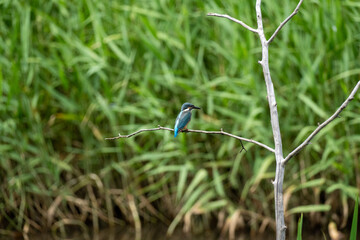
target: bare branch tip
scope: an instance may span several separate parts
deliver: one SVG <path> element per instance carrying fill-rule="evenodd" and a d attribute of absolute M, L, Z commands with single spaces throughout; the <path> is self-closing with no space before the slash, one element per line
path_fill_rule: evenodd
<path fill-rule="evenodd" d="M 325 121 L 322 124 L 318 123 L 318 127 L 308 136 L 306 140 L 305 140 L 289 154 L 288 155 L 283 162 L 283 165 L 299 152 L 306 146 L 312 144 L 311 141 L 314 137 L 316 135 L 326 126 L 335 119 L 341 117 L 340 114 L 347 106 L 348 104 L 354 96 L 360 86 L 360 81 L 359 81 L 354 88 L 349 96 L 343 103 L 335 112 L 335 113 Z"/>
<path fill-rule="evenodd" d="M 267 42 L 267 44 L 270 44 L 274 39 L 279 32 L 286 23 L 293 17 L 297 14 L 301 5 L 303 1 L 304 0 L 300 0 L 298 4 L 292 13 L 281 23 L 280 24 L 278 27 L 272 35 Z"/>
<path fill-rule="evenodd" d="M 258 33 L 258 30 L 253 28 L 249 26 L 243 22 L 226 14 L 210 13 L 208 13 L 207 16 L 212 16 L 224 18 L 228 19 L 241 25 L 245 28 L 252 32 L 257 33 Z"/>

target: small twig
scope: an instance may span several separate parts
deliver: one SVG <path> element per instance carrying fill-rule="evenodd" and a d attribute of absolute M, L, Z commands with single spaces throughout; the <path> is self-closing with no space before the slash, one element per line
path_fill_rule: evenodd
<path fill-rule="evenodd" d="M 296 8 L 295 9 L 292 13 L 292 14 L 287 17 L 278 27 L 270 38 L 267 42 L 267 44 L 270 44 L 276 36 L 278 33 L 287 22 L 295 15 L 296 15 L 299 10 L 300 7 L 303 1 L 304 0 L 300 0 Z"/>
<path fill-rule="evenodd" d="M 253 143 L 262 147 L 272 152 L 274 152 L 276 151 L 272 148 L 264 144 L 254 140 L 241 137 L 225 132 L 221 129 L 220 131 L 212 131 L 194 130 L 188 129 L 183 132 L 201 133 L 208 134 L 215 134 L 224 135 L 238 139 L 244 141 L 248 142 Z M 122 138 L 129 138 L 142 132 L 149 131 L 154 131 L 163 130 L 174 131 L 174 129 L 163 127 L 159 125 L 158 128 L 146 129 L 142 129 L 128 135 L 123 135 L 119 134 L 119 136 L 109 138 L 105 138 L 105 140 L 114 140 Z"/>
<path fill-rule="evenodd" d="M 239 24 L 249 30 L 255 33 L 258 33 L 257 29 L 255 29 L 249 26 L 243 22 L 228 15 L 224 14 L 212 13 L 208 13 L 207 16 L 212 16 L 226 18 Z"/>
<path fill-rule="evenodd" d="M 239 153 L 241 153 L 244 149 L 246 153 L 247 151 L 244 146 L 241 140 L 239 140 L 241 144 L 242 147 Z"/>
<path fill-rule="evenodd" d="M 299 152 L 306 146 L 308 145 L 315 135 L 319 133 L 320 131 L 321 130 L 338 116 L 346 107 L 351 100 L 353 100 L 355 94 L 359 88 L 360 86 L 360 81 L 358 81 L 358 82 L 347 99 L 345 101 L 337 110 L 331 117 L 321 124 L 310 134 L 308 138 L 295 149 L 283 160 L 282 164 L 284 165 L 294 156 Z"/>
<path fill-rule="evenodd" d="M 146 129 L 142 129 L 128 135 L 121 135 L 119 132 L 119 135 L 115 137 L 107 138 L 104 139 L 106 140 L 114 140 L 122 138 L 129 138 L 142 132 L 149 131 L 167 130 L 173 131 L 173 129 L 161 127 L 162 126 L 158 126 L 158 128 Z"/>

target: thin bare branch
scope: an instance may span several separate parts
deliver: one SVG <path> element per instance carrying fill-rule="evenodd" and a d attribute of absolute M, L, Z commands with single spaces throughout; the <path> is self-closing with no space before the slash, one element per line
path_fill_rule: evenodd
<path fill-rule="evenodd" d="M 272 152 L 274 152 L 276 151 L 272 148 L 264 144 L 254 140 L 241 137 L 225 132 L 221 129 L 220 131 L 212 131 L 194 130 L 188 129 L 182 132 L 202 133 L 205 134 L 215 134 L 224 135 L 244 141 L 248 142 L 253 143 L 266 149 Z M 105 140 L 114 140 L 122 138 L 129 138 L 138 134 L 142 132 L 149 131 L 154 131 L 163 130 L 174 131 L 174 129 L 163 127 L 159 125 L 158 128 L 146 129 L 142 129 L 128 135 L 123 135 L 119 134 L 118 136 L 109 138 L 105 138 Z"/>
<path fill-rule="evenodd" d="M 303 1 L 304 0 L 300 0 L 297 6 L 293 12 L 292 13 L 292 14 L 287 17 L 278 27 L 270 38 L 267 42 L 267 44 L 270 44 L 282 28 L 294 15 L 296 15 L 299 10 L 300 7 Z"/>
<path fill-rule="evenodd" d="M 310 134 L 308 138 L 295 149 L 283 160 L 282 164 L 284 165 L 294 156 L 299 152 L 306 146 L 308 145 L 315 135 L 319 133 L 322 129 L 337 117 L 346 107 L 350 101 L 354 99 L 354 96 L 360 86 L 360 81 L 358 81 L 358 82 L 347 99 L 345 101 L 337 110 L 331 117 L 321 124 Z"/>
<path fill-rule="evenodd" d="M 212 13 L 208 13 L 207 16 L 212 16 L 226 18 L 239 24 L 244 27 L 250 31 L 255 32 L 253 33 L 258 33 L 257 29 L 255 29 L 249 26 L 243 22 L 228 15 L 224 14 Z"/>
<path fill-rule="evenodd" d="M 275 94 L 274 86 L 271 77 L 269 65 L 269 45 L 266 39 L 263 26 L 263 22 L 261 8 L 261 0 L 256 0 L 256 7 L 255 5 L 258 27 L 258 34 L 261 42 L 262 48 L 262 58 L 260 62 L 263 71 L 267 92 L 267 98 L 269 106 L 270 112 L 271 125 L 273 134 L 275 151 L 276 167 L 275 174 L 275 178 L 273 182 L 274 190 L 275 209 L 276 229 L 276 240 L 285 240 L 286 234 L 286 229 L 284 217 L 283 190 L 283 184 L 285 169 L 282 165 L 283 157 L 282 143 L 280 127 Z"/>
<path fill-rule="evenodd" d="M 106 140 L 114 140 L 122 138 L 129 138 L 138 134 L 142 132 L 149 131 L 167 130 L 174 131 L 173 129 L 163 127 L 159 126 L 157 127 L 159 128 L 146 129 L 142 129 L 128 135 L 121 135 L 119 132 L 119 135 L 115 137 L 107 138 L 104 139 Z"/>

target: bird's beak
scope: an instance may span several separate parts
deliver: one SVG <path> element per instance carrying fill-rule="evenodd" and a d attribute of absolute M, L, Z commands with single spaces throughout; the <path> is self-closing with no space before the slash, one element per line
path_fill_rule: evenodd
<path fill-rule="evenodd" d="M 194 106 L 191 108 L 196 109 L 202 109 L 199 107 Z"/>

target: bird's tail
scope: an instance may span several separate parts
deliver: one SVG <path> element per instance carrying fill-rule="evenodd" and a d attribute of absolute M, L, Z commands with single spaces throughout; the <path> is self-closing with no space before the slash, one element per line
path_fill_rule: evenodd
<path fill-rule="evenodd" d="M 175 128 L 174 133 L 174 137 L 177 137 L 178 133 L 179 132 L 177 128 Z"/>

